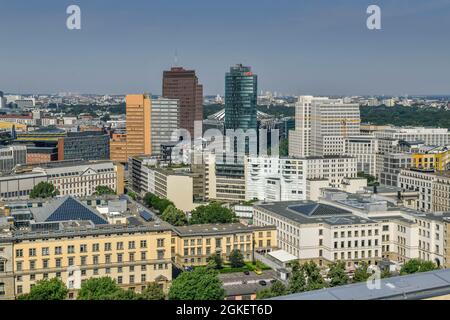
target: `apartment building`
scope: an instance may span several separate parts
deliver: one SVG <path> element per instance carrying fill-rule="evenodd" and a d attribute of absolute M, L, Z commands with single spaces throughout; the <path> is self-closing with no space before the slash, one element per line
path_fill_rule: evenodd
<path fill-rule="evenodd" d="M 237 223 L 221 225 L 217 224 L 174 227 L 174 232 L 175 236 L 172 239 L 172 255 L 174 263 L 180 266 L 197 266 L 207 264 L 207 259 L 213 254 L 219 254 L 225 262 L 229 262 L 229 256 L 232 250 L 240 250 L 244 257 L 244 261 L 252 261 L 254 252 L 264 254 L 277 248 L 277 233 L 274 226 L 247 226 Z"/>
<path fill-rule="evenodd" d="M 400 171 L 399 180 L 399 187 L 405 190 L 413 190 L 419 192 L 419 197 L 417 205 L 419 210 L 427 212 L 450 212 L 450 171 L 438 171 L 422 169 L 405 169 Z"/>
<path fill-rule="evenodd" d="M 0 177 L 0 197 L 4 200 L 13 200 L 28 199 L 32 189 L 41 182 L 49 182 L 53 184 L 58 191 L 60 196 L 70 195 L 81 197 L 91 195 L 95 193 L 97 186 L 106 186 L 116 191 L 117 194 L 124 194 L 124 170 L 123 165 L 109 161 L 63 161 L 43 164 L 22 168 L 22 173 L 18 173 Z"/>

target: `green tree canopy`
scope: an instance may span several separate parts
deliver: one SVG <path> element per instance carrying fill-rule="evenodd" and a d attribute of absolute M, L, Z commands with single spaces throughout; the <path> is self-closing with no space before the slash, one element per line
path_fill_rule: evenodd
<path fill-rule="evenodd" d="M 330 264 L 328 274 L 328 278 L 330 278 L 330 286 L 334 287 L 335 286 L 339 286 L 344 285 L 349 283 L 349 278 L 345 270 L 345 263 L 341 261 L 337 261 Z"/>
<path fill-rule="evenodd" d="M 306 290 L 307 291 L 309 291 L 323 288 L 327 286 L 325 281 L 320 273 L 320 269 L 315 262 L 311 261 L 302 265 L 302 267 L 305 273 L 307 281 Z"/>
<path fill-rule="evenodd" d="M 68 290 L 64 283 L 58 278 L 53 278 L 51 279 L 44 279 L 37 282 L 36 285 L 31 288 L 30 293 L 23 295 L 19 296 L 17 300 L 63 300 L 67 298 Z"/>
<path fill-rule="evenodd" d="M 119 298 L 123 299 L 125 295 L 124 293 L 120 292 L 121 290 L 119 286 L 115 282 L 112 278 L 108 277 L 103 277 L 99 278 L 92 278 L 87 280 L 82 283 L 81 288 L 78 294 L 78 300 L 120 300 Z"/>
<path fill-rule="evenodd" d="M 159 212 L 161 215 L 169 206 L 173 206 L 175 207 L 174 203 L 167 199 L 162 199 L 155 195 L 151 193 L 147 193 L 144 198 L 144 203 L 149 207 L 153 208 Z"/>
<path fill-rule="evenodd" d="M 291 263 L 292 271 L 292 273 L 289 279 L 289 291 L 290 293 L 294 293 L 305 292 L 307 283 L 304 268 L 300 265 L 298 261 L 294 261 L 296 262 Z"/>
<path fill-rule="evenodd" d="M 213 254 L 207 258 L 208 267 L 214 269 L 222 269 L 223 265 L 223 260 L 220 255 L 219 255 L 215 253 Z"/>
<path fill-rule="evenodd" d="M 238 220 L 234 212 L 228 208 L 224 207 L 220 203 L 216 202 L 212 202 L 207 205 L 203 205 L 198 207 L 192 211 L 192 215 L 190 220 L 190 224 L 205 224 L 224 223 L 228 223 L 237 222 Z"/>
<path fill-rule="evenodd" d="M 240 268 L 244 266 L 245 264 L 244 257 L 240 250 L 236 249 L 235 249 L 233 250 L 232 250 L 229 256 L 230 263 L 233 268 Z"/>
<path fill-rule="evenodd" d="M 286 295 L 288 291 L 286 287 L 281 281 L 277 280 L 271 285 L 271 287 L 270 288 L 262 290 L 258 292 L 257 293 L 257 299 L 267 299 L 280 296 Z"/>
<path fill-rule="evenodd" d="M 169 293 L 169 300 L 223 300 L 225 297 L 225 291 L 222 286 L 222 283 L 218 276 L 218 272 L 210 268 L 204 268 L 196 268 L 194 271 L 181 273 L 177 278 L 173 280 Z"/>
<path fill-rule="evenodd" d="M 150 283 L 146 289 L 142 292 L 141 296 L 142 300 L 165 300 L 165 296 L 164 292 L 161 288 L 157 283 Z"/>
<path fill-rule="evenodd" d="M 353 282 L 362 282 L 367 281 L 367 279 L 372 275 L 372 271 L 371 273 L 368 268 L 368 264 L 365 262 L 361 262 L 356 269 L 353 278 Z"/>
<path fill-rule="evenodd" d="M 161 219 L 174 226 L 182 226 L 187 225 L 188 221 L 186 216 L 184 212 L 176 208 L 172 205 L 169 205 L 165 210 L 161 216 Z"/>
<path fill-rule="evenodd" d="M 107 186 L 97 186 L 96 189 L 95 195 L 99 196 L 106 195 L 114 195 L 117 193 L 114 190 Z"/>
<path fill-rule="evenodd" d="M 43 198 L 52 198 L 58 195 L 59 194 L 58 190 L 55 189 L 54 185 L 48 182 L 41 182 L 35 186 L 32 190 L 30 194 L 30 198 L 32 199 Z"/>
<path fill-rule="evenodd" d="M 418 259 L 411 259 L 403 265 L 400 271 L 401 275 L 423 272 L 431 271 L 437 269 L 438 269 L 437 265 L 431 261 L 426 261 Z"/>

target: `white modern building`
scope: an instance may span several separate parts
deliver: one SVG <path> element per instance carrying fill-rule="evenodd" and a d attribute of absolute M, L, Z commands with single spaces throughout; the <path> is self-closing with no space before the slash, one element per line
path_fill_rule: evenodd
<path fill-rule="evenodd" d="M 325 156 L 323 157 L 314 157 L 298 158 L 290 157 L 286 158 L 272 157 L 247 157 L 245 161 L 245 197 L 247 201 L 256 199 L 267 201 L 315 200 L 319 197 L 322 188 L 338 188 L 342 190 L 355 192 L 361 190 L 367 186 L 367 179 L 357 179 L 357 159 L 346 156 Z"/>

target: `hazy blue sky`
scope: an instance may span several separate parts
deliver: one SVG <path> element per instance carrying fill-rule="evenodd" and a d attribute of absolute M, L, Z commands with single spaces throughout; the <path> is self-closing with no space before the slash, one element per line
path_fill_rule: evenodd
<path fill-rule="evenodd" d="M 0 0 L 0 90 L 8 92 L 43 92 L 54 93 L 64 91 L 87 93 L 131 93 L 147 91 L 160 94 L 162 72 L 173 64 L 175 51 L 178 51 L 180 65 L 196 70 L 207 94 L 223 93 L 224 75 L 231 64 L 242 63 L 250 65 L 259 77 L 259 89 L 293 94 L 450 94 L 450 0 L 396 0 L 386 1 L 364 0 L 173 0 L 72 0 Z M 66 7 L 71 4 L 80 5 L 82 12 L 82 31 L 69 31 L 66 27 Z M 378 4 L 382 10 L 382 31 L 371 31 L 366 28 L 366 9 L 369 4 Z"/>

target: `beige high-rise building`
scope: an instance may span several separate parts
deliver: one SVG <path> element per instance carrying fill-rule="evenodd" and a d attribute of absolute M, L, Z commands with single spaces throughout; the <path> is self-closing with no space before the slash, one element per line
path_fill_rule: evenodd
<path fill-rule="evenodd" d="M 127 95 L 126 100 L 126 117 L 127 139 L 127 157 L 142 154 L 151 154 L 151 98 L 145 94 L 134 94 L 132 95 Z"/>

